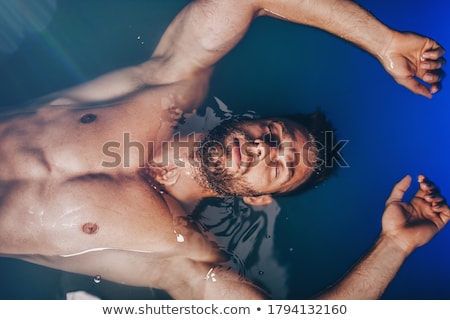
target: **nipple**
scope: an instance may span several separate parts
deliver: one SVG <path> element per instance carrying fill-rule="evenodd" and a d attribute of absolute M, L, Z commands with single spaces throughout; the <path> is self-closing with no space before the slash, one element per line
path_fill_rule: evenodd
<path fill-rule="evenodd" d="M 98 225 L 94 223 L 90 222 L 86 223 L 82 226 L 82 231 L 87 234 L 96 234 L 99 229 Z"/>
<path fill-rule="evenodd" d="M 97 119 L 97 115 L 89 113 L 90 114 L 86 114 L 81 117 L 80 120 L 81 123 L 86 124 L 90 123 L 96 120 Z"/>

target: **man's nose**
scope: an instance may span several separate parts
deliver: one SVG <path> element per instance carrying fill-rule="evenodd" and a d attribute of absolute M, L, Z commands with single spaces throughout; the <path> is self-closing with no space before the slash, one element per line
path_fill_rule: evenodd
<path fill-rule="evenodd" d="M 260 161 L 264 160 L 267 163 L 273 163 L 277 161 L 282 161 L 288 166 L 292 163 L 296 161 L 297 154 L 295 152 L 293 148 L 292 143 L 282 143 L 278 145 L 269 144 L 265 141 L 261 140 L 256 140 L 252 147 L 251 147 L 255 155 L 258 159 Z"/>
<path fill-rule="evenodd" d="M 264 141 L 262 140 L 253 140 L 255 141 L 248 142 L 244 150 L 246 156 L 252 157 L 256 160 L 262 161 L 263 160 L 268 157 L 270 161 L 272 159 L 278 156 L 278 151 L 276 147 L 272 147 Z"/>

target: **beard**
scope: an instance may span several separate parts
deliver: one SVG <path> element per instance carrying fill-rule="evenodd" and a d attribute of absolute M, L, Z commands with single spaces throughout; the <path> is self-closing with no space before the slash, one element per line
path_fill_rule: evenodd
<path fill-rule="evenodd" d="M 256 190 L 243 180 L 241 174 L 230 171 L 231 165 L 232 150 L 235 146 L 233 137 L 245 137 L 246 141 L 252 141 L 241 128 L 245 121 L 234 119 L 224 121 L 213 129 L 202 139 L 200 147 L 196 151 L 196 159 L 200 162 L 196 169 L 196 178 L 198 183 L 203 187 L 213 191 L 224 197 L 245 196 L 255 196 L 260 194 Z"/>

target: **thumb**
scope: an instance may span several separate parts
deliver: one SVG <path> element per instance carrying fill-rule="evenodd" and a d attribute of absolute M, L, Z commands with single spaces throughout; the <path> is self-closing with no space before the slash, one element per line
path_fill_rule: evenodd
<path fill-rule="evenodd" d="M 433 97 L 432 96 L 429 89 L 418 81 L 412 77 L 407 77 L 409 78 L 401 79 L 396 79 L 399 84 L 405 87 L 414 93 L 429 98 Z"/>
<path fill-rule="evenodd" d="M 410 185 L 412 180 L 410 175 L 407 175 L 395 184 L 389 197 L 386 202 L 386 206 L 393 202 L 403 201 L 402 200 L 405 193 L 408 189 Z"/>

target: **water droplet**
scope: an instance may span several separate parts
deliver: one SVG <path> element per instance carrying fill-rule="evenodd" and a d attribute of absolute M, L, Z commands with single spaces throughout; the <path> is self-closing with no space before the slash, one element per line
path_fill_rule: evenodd
<path fill-rule="evenodd" d="M 142 41 L 141 44 L 142 45 L 145 43 Z"/>
<path fill-rule="evenodd" d="M 175 233 L 177 242 L 181 243 L 185 241 L 184 236 L 181 234 L 177 233 L 176 229 L 175 231 L 174 229 L 174 235 Z"/>
<path fill-rule="evenodd" d="M 212 280 L 210 281 L 215 282 L 218 280 L 214 277 L 216 277 L 216 274 L 213 272 L 214 268 L 213 266 L 208 272 L 204 279 L 207 280 Z"/>
<path fill-rule="evenodd" d="M 141 39 L 141 36 L 138 36 L 137 38 L 138 40 Z"/>
<path fill-rule="evenodd" d="M 258 275 L 263 275 L 264 273 L 265 272 L 260 270 L 258 273 L 260 274 Z"/>
<path fill-rule="evenodd" d="M 96 275 L 93 279 L 94 283 L 98 284 L 100 283 L 102 279 L 100 275 Z"/>
<path fill-rule="evenodd" d="M 289 248 L 289 251 L 292 252 L 294 251 L 294 248 L 290 247 L 292 248 Z"/>
<path fill-rule="evenodd" d="M 177 242 L 184 242 L 185 240 L 183 235 L 179 234 L 176 235 L 177 239 Z"/>

